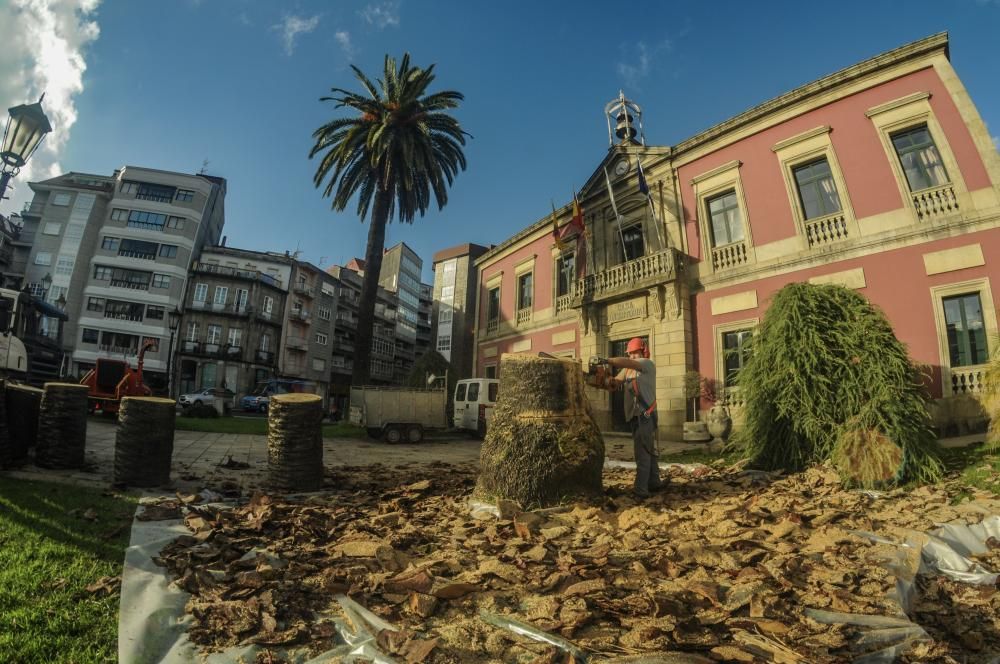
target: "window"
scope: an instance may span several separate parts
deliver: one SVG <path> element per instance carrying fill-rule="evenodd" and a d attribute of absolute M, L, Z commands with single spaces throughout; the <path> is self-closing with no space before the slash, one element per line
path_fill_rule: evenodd
<path fill-rule="evenodd" d="M 498 329 L 500 316 L 500 287 L 489 289 L 487 299 L 487 331 L 494 331 Z"/>
<path fill-rule="evenodd" d="M 114 251 L 118 250 L 120 240 L 116 237 L 105 236 L 102 241 L 101 248 L 105 250 Z"/>
<path fill-rule="evenodd" d="M 793 172 L 805 220 L 830 215 L 841 211 L 841 203 L 828 161 L 824 158 L 794 168 Z"/>
<path fill-rule="evenodd" d="M 130 227 L 152 230 L 161 230 L 166 222 L 166 215 L 157 213 L 135 210 L 129 212 L 127 225 Z"/>
<path fill-rule="evenodd" d="M 238 311 L 246 310 L 249 293 L 249 291 L 245 289 L 235 289 L 234 306 Z"/>
<path fill-rule="evenodd" d="M 175 216 L 171 216 L 167 219 L 166 226 L 168 228 L 179 230 L 183 230 L 186 222 L 185 218 Z"/>
<path fill-rule="evenodd" d="M 45 290 L 41 284 L 32 282 L 28 284 L 29 294 L 35 297 L 42 298 L 45 294 Z"/>
<path fill-rule="evenodd" d="M 271 336 L 265 333 L 261 335 L 260 340 L 260 350 L 265 352 L 270 349 L 271 341 Z"/>
<path fill-rule="evenodd" d="M 59 275 L 70 276 L 72 275 L 75 262 L 75 258 L 61 256 L 58 257 L 55 269 L 55 274 Z"/>
<path fill-rule="evenodd" d="M 51 253 L 47 252 L 38 252 L 35 257 L 34 264 L 36 265 L 47 266 L 51 265 L 52 257 Z"/>
<path fill-rule="evenodd" d="M 320 372 L 325 371 L 326 363 L 324 359 L 314 358 L 312 361 L 312 370 Z"/>
<path fill-rule="evenodd" d="M 178 247 L 174 245 L 160 245 L 159 250 L 159 256 L 166 258 L 175 258 L 177 254 Z"/>
<path fill-rule="evenodd" d="M 152 286 L 155 288 L 170 288 L 171 279 L 169 275 L 159 274 L 154 274 L 152 278 Z"/>
<path fill-rule="evenodd" d="M 270 296 L 264 296 L 262 304 L 262 312 L 269 315 L 272 313 L 273 307 L 273 298 Z"/>
<path fill-rule="evenodd" d="M 164 316 L 165 309 L 161 306 L 147 305 L 146 312 L 146 318 L 153 320 L 163 320 Z"/>
<path fill-rule="evenodd" d="M 215 305 L 225 305 L 228 295 L 228 287 L 217 286 L 214 291 L 214 296 L 213 301 Z"/>
<path fill-rule="evenodd" d="M 44 235 L 51 235 L 56 236 L 60 234 L 61 228 L 61 224 L 57 222 L 46 222 L 44 226 L 42 231 Z"/>
<path fill-rule="evenodd" d="M 328 335 L 323 333 L 316 333 L 315 338 L 316 343 L 324 346 L 328 344 Z"/>
<path fill-rule="evenodd" d="M 134 193 L 137 199 L 168 203 L 173 199 L 175 188 L 168 186 L 146 183 L 128 182 L 122 186 L 122 190 L 127 193 Z"/>
<path fill-rule="evenodd" d="M 94 280 L 99 280 L 103 281 L 112 280 L 114 271 L 111 267 L 97 265 L 95 267 L 93 276 Z"/>
<path fill-rule="evenodd" d="M 485 377 L 489 379 L 496 379 L 497 366 L 494 364 L 485 366 Z M 493 383 L 490 387 L 490 401 L 496 401 L 495 394 L 496 390 L 493 388 L 497 385 Z"/>
<path fill-rule="evenodd" d="M 448 304 L 441 303 L 439 307 L 439 324 L 448 323 L 452 322 L 453 318 L 453 307 Z"/>
<path fill-rule="evenodd" d="M 444 334 L 438 336 L 436 349 L 439 351 L 451 351 L 451 335 L 442 335 Z"/>
<path fill-rule="evenodd" d="M 329 308 L 320 306 L 318 309 L 318 315 L 321 320 L 329 321 L 331 318 L 331 311 Z"/>
<path fill-rule="evenodd" d="M 242 328 L 229 328 L 228 343 L 230 347 L 241 347 L 242 333 Z"/>
<path fill-rule="evenodd" d="M 155 260 L 158 246 L 156 243 L 138 240 L 124 239 L 120 241 L 118 254 L 121 256 L 137 258 L 148 260 Z"/>
<path fill-rule="evenodd" d="M 222 325 L 209 324 L 207 328 L 207 343 L 212 344 L 218 344 L 221 342 L 222 332 Z"/>
<path fill-rule="evenodd" d="M 532 305 L 533 289 L 533 273 L 529 273 L 518 276 L 518 310 L 525 309 L 530 309 Z"/>
<path fill-rule="evenodd" d="M 101 312 L 104 310 L 105 300 L 102 298 L 92 297 L 88 297 L 87 306 L 87 311 Z"/>
<path fill-rule="evenodd" d="M 207 296 L 208 288 L 207 284 L 202 283 L 198 283 L 195 287 L 193 298 L 194 302 L 204 302 L 207 300 Z"/>
<path fill-rule="evenodd" d="M 623 249 L 623 262 L 634 260 L 644 255 L 644 242 L 641 224 L 637 224 L 621 230 L 621 238 Z"/>
<path fill-rule="evenodd" d="M 569 294 L 576 277 L 575 253 L 561 255 L 557 260 L 556 270 L 557 274 L 557 280 L 556 295 L 560 296 Z"/>
<path fill-rule="evenodd" d="M 738 242 L 744 240 L 743 224 L 735 190 L 731 190 L 707 200 L 708 211 L 710 220 L 713 246 L 721 246 Z"/>
<path fill-rule="evenodd" d="M 443 286 L 441 292 L 441 300 L 451 301 L 454 296 L 454 286 Z"/>
<path fill-rule="evenodd" d="M 940 155 L 926 125 L 922 125 L 917 127 L 893 134 L 891 139 L 911 191 L 915 191 L 947 184 L 949 180 Z"/>
<path fill-rule="evenodd" d="M 150 346 L 148 352 L 155 353 L 159 352 L 159 339 L 152 337 L 142 337 L 142 344 L 144 345 L 148 342 L 153 342 L 153 345 Z"/>
<path fill-rule="evenodd" d="M 455 401 L 457 402 L 466 400 L 466 390 L 469 383 L 461 383 L 456 387 Z"/>
<path fill-rule="evenodd" d="M 947 338 L 948 349 L 951 367 L 958 367 L 985 364 L 988 358 L 987 343 L 982 304 L 979 292 L 942 298 Z"/>
<path fill-rule="evenodd" d="M 183 202 L 189 202 L 193 200 L 195 191 L 189 190 L 178 189 L 176 193 L 176 201 Z"/>
<path fill-rule="evenodd" d="M 66 193 L 56 193 L 53 197 L 51 203 L 55 206 L 68 206 L 70 202 L 71 198 L 70 194 Z"/>
<path fill-rule="evenodd" d="M 480 388 L 480 383 L 474 382 L 469 384 L 468 389 L 467 397 L 467 401 L 473 402 L 478 400 Z"/>
<path fill-rule="evenodd" d="M 733 386 L 739 372 L 745 364 L 748 358 L 749 342 L 753 332 L 747 329 L 724 332 L 722 338 L 722 342 L 724 374 L 724 385 Z"/>
<path fill-rule="evenodd" d="M 197 341 L 198 337 L 198 322 L 188 322 L 187 326 L 186 339 L 188 341 Z"/>
<path fill-rule="evenodd" d="M 115 221 L 127 221 L 128 219 L 129 211 L 125 209 L 116 208 L 112 210 L 111 219 Z"/>
<path fill-rule="evenodd" d="M 99 331 L 95 329 L 89 328 L 83 328 L 82 333 L 82 342 L 90 344 L 97 344 L 99 340 Z"/>

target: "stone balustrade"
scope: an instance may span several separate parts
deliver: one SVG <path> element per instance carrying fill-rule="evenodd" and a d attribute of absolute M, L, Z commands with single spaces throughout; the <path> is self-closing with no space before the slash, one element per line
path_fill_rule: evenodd
<path fill-rule="evenodd" d="M 714 270 L 722 270 L 739 266 L 748 263 L 748 255 L 745 241 L 740 241 L 712 248 L 712 262 Z"/>
<path fill-rule="evenodd" d="M 848 239 L 848 227 L 843 213 L 838 213 L 821 218 L 808 220 L 804 223 L 809 247 L 821 246 L 842 240 Z"/>
<path fill-rule="evenodd" d="M 957 212 L 959 207 L 953 186 L 950 184 L 938 187 L 912 192 L 912 200 L 919 220 L 924 221 L 942 217 Z"/>

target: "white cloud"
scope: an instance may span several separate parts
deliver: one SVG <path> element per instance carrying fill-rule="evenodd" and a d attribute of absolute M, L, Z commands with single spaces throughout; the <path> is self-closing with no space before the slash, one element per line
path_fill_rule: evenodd
<path fill-rule="evenodd" d="M 665 39 L 650 47 L 645 42 L 640 41 L 633 45 L 624 44 L 620 47 L 621 59 L 617 64 L 616 71 L 626 87 L 633 90 L 641 89 L 642 80 L 646 78 L 657 63 L 658 58 L 661 54 L 668 53 L 673 49 L 673 42 L 669 39 Z"/>
<path fill-rule="evenodd" d="M 992 140 L 995 148 L 999 150 L 1000 150 L 1000 136 L 992 136 Z"/>
<path fill-rule="evenodd" d="M 307 18 L 291 15 L 286 15 L 280 23 L 273 28 L 279 32 L 284 45 L 285 52 L 289 57 L 293 54 L 295 47 L 295 42 L 300 34 L 312 32 L 318 26 L 320 19 L 319 15 Z"/>
<path fill-rule="evenodd" d="M 33 196 L 26 182 L 52 177 L 63 172 L 58 159 L 70 136 L 71 129 L 77 118 L 74 99 L 84 91 L 85 49 L 100 34 L 95 14 L 100 0 L 8 0 L 0 2 L 0 110 L 4 127 L 7 120 L 6 108 L 26 103 L 35 103 L 44 92 L 43 108 L 53 128 L 29 162 L 12 182 L 15 190 L 7 190 L 11 200 L 0 203 L 0 210 L 8 213 L 19 210 Z"/>
<path fill-rule="evenodd" d="M 369 24 L 375 26 L 379 29 L 383 29 L 387 27 L 398 27 L 400 23 L 399 12 L 399 2 L 389 1 L 378 4 L 370 4 L 358 12 L 361 17 Z"/>
<path fill-rule="evenodd" d="M 349 59 L 353 58 L 356 52 L 352 43 L 350 33 L 344 30 L 336 32 L 334 36 L 336 41 Z"/>

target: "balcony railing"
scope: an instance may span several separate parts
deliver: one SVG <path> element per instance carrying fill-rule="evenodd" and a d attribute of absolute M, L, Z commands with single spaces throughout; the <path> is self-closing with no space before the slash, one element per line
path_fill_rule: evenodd
<path fill-rule="evenodd" d="M 221 349 L 221 345 L 219 343 L 211 342 L 206 342 L 202 347 L 202 353 L 209 355 L 215 355 L 219 353 Z"/>
<path fill-rule="evenodd" d="M 300 295 L 310 298 L 314 298 L 314 291 L 312 288 L 302 284 L 296 284 L 293 289 L 294 293 Z"/>
<path fill-rule="evenodd" d="M 223 275 L 228 276 L 251 280 L 258 280 L 273 286 L 280 288 L 282 284 L 280 280 L 268 274 L 253 270 L 240 269 L 232 267 L 206 263 L 199 263 L 194 271 L 198 272 Z"/>
<path fill-rule="evenodd" d="M 748 255 L 745 241 L 741 241 L 715 247 L 711 248 L 713 269 L 717 270 L 721 270 L 739 266 L 748 262 Z"/>
<path fill-rule="evenodd" d="M 99 350 L 112 355 L 136 355 L 138 351 L 138 347 L 128 346 L 120 346 L 108 344 L 99 344 Z"/>
<path fill-rule="evenodd" d="M 848 227 L 843 212 L 821 218 L 808 220 L 804 224 L 809 247 L 824 245 L 848 239 Z"/>
<path fill-rule="evenodd" d="M 128 250 L 119 250 L 118 255 L 122 257 L 142 259 L 145 260 L 156 260 L 156 254 L 144 252 Z"/>
<path fill-rule="evenodd" d="M 31 215 L 40 216 L 44 209 L 44 204 L 37 202 L 26 202 L 20 214 L 22 217 Z"/>
<path fill-rule="evenodd" d="M 529 307 L 525 307 L 516 311 L 516 324 L 519 325 L 530 323 L 532 316 L 532 309 Z"/>
<path fill-rule="evenodd" d="M 499 318 L 495 318 L 487 321 L 486 329 L 488 334 L 497 332 L 499 328 Z"/>
<path fill-rule="evenodd" d="M 911 194 L 913 203 L 920 221 L 924 221 L 941 217 L 958 212 L 959 206 L 952 184 L 918 191 Z"/>
<path fill-rule="evenodd" d="M 338 316 L 336 322 L 337 325 L 352 328 L 357 328 L 357 319 L 353 318 L 342 317 Z"/>
<path fill-rule="evenodd" d="M 110 287 L 131 289 L 134 290 L 149 290 L 149 282 L 137 282 L 121 279 L 110 279 Z"/>
<path fill-rule="evenodd" d="M 222 354 L 227 359 L 234 360 L 238 360 L 242 359 L 243 347 L 227 344 L 224 348 Z"/>
<path fill-rule="evenodd" d="M 165 224 L 161 224 L 155 223 L 130 220 L 126 222 L 128 227 L 151 230 L 162 231 Z"/>
<path fill-rule="evenodd" d="M 151 193 L 136 193 L 134 197 L 138 200 L 145 200 L 157 202 L 170 203 L 174 200 L 172 195 L 155 194 Z"/>
<path fill-rule="evenodd" d="M 274 360 L 274 353 L 271 351 L 261 350 L 257 350 L 255 354 L 256 361 L 271 364 Z"/>
<path fill-rule="evenodd" d="M 104 314 L 104 318 L 109 319 L 134 322 L 143 322 L 143 317 L 142 313 L 119 312 L 105 310 Z"/>
<path fill-rule="evenodd" d="M 289 349 L 302 351 L 306 351 L 308 348 L 308 342 L 305 338 L 299 337 L 290 337 L 292 336 L 286 338 L 286 345 Z"/>
<path fill-rule="evenodd" d="M 986 372 L 987 365 L 975 365 L 966 367 L 950 368 L 950 375 L 952 394 L 956 396 L 966 394 L 979 394 L 982 390 L 983 378 Z"/>
<path fill-rule="evenodd" d="M 308 311 L 303 309 L 293 309 L 289 316 L 291 320 L 301 322 L 308 322 L 310 315 Z"/>
<path fill-rule="evenodd" d="M 617 265 L 596 274 L 585 276 L 572 284 L 570 293 L 556 297 L 556 313 L 578 306 L 584 301 L 600 301 L 618 296 L 629 291 L 650 286 L 676 277 L 679 255 L 672 248 Z M 499 326 L 499 320 L 487 321 L 487 333 L 496 332 Z"/>

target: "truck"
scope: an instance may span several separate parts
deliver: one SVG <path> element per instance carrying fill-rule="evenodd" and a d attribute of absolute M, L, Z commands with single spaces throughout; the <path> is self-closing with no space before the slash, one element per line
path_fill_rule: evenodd
<path fill-rule="evenodd" d="M 139 351 L 135 370 L 131 368 L 127 361 L 107 358 L 98 358 L 95 363 L 95 367 L 86 373 L 80 383 L 87 386 L 90 412 L 99 410 L 106 414 L 118 413 L 122 398 L 130 396 L 150 396 L 152 391 L 143 383 L 143 370 L 145 353 L 156 345 L 156 341 L 150 339 L 145 342 Z"/>
<path fill-rule="evenodd" d="M 486 378 L 463 379 L 457 382 L 454 394 L 454 416 L 453 420 L 454 428 L 475 432 L 481 438 L 485 438 L 486 432 L 493 415 L 499 387 L 499 380 Z"/>
<path fill-rule="evenodd" d="M 365 428 L 371 437 L 380 438 L 388 443 L 410 442 L 417 443 L 423 440 L 425 431 L 433 429 L 443 429 L 447 427 L 447 391 L 443 388 L 433 388 L 429 389 L 400 387 L 367 386 L 350 388 L 350 421 L 354 424 Z"/>
<path fill-rule="evenodd" d="M 7 378 L 38 387 L 46 382 L 59 380 L 65 373 L 65 354 L 62 348 L 63 324 L 69 317 L 57 307 L 24 291 L 0 288 L 0 372 Z"/>

